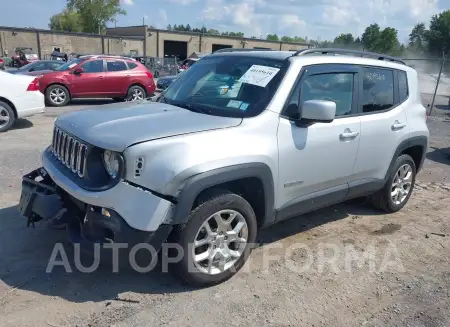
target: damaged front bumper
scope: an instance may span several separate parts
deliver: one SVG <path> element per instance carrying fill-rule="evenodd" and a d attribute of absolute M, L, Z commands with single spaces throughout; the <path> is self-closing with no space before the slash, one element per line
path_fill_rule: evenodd
<path fill-rule="evenodd" d="M 130 226 L 122 216 L 115 210 L 87 203 L 75 197 L 56 184 L 45 168 L 40 168 L 22 177 L 22 192 L 18 208 L 21 214 L 28 219 L 28 226 L 34 226 L 35 222 L 43 221 L 51 225 L 64 226 L 67 230 L 71 243 L 79 244 L 84 251 L 93 252 L 95 244 L 118 243 L 126 244 L 129 248 L 140 243 L 150 244 L 158 252 L 161 245 L 167 238 L 172 229 L 171 224 L 162 224 L 155 230 L 151 231 L 139 230 Z"/>

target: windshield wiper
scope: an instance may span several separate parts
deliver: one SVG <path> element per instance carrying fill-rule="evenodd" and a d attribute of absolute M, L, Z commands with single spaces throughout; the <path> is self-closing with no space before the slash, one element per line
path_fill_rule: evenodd
<path fill-rule="evenodd" d="M 211 113 L 211 111 L 210 110 L 206 111 L 200 108 L 199 106 L 189 102 L 182 102 L 180 103 L 174 103 L 173 105 L 186 109 L 191 111 L 210 115 Z"/>

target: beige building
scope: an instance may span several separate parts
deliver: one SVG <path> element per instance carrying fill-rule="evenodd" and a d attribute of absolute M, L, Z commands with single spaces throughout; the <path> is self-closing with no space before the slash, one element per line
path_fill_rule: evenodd
<path fill-rule="evenodd" d="M 183 59 L 195 52 L 209 53 L 224 48 L 236 48 L 286 50 L 297 50 L 308 48 L 310 44 L 263 40 L 250 38 L 241 38 L 217 35 L 212 35 L 189 32 L 182 32 L 153 29 L 146 26 L 137 26 L 108 28 L 105 35 L 65 32 L 26 28 L 0 27 L 0 56 L 12 56 L 16 47 L 30 47 L 43 59 L 47 57 L 55 50 L 67 53 L 106 54 L 132 54 L 156 57 L 176 57 Z"/>
<path fill-rule="evenodd" d="M 125 36 L 144 37 L 146 54 L 147 56 L 160 57 L 169 57 L 176 56 L 180 58 L 184 58 L 194 52 L 210 53 L 219 49 L 226 48 L 270 49 L 275 50 L 302 50 L 311 46 L 306 43 L 296 43 L 277 41 L 272 41 L 250 38 L 242 38 L 218 35 L 211 35 L 192 32 L 184 32 L 153 29 L 146 26 L 132 26 L 128 27 L 119 27 L 107 29 L 107 35 L 120 35 Z"/>

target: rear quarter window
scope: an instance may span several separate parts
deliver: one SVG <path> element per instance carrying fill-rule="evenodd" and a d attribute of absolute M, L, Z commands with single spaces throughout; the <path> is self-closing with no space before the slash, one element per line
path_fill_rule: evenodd
<path fill-rule="evenodd" d="M 129 62 L 127 62 L 128 67 L 130 70 L 135 68 L 139 66 L 135 63 Z"/>
<path fill-rule="evenodd" d="M 401 103 L 405 101 L 408 97 L 409 96 L 408 83 L 407 76 L 406 72 L 403 71 L 399 71 L 398 73 L 399 93 L 399 102 Z"/>

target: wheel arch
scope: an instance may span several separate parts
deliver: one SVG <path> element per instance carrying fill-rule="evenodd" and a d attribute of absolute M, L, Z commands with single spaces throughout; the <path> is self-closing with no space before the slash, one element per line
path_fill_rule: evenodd
<path fill-rule="evenodd" d="M 388 170 L 385 176 L 385 181 L 387 181 L 392 173 L 396 159 L 402 154 L 406 154 L 410 155 L 413 159 L 415 163 L 416 167 L 416 171 L 419 172 L 423 165 L 426 155 L 428 144 L 428 138 L 425 136 L 416 136 L 405 140 L 399 144 L 396 150 L 392 159 Z"/>
<path fill-rule="evenodd" d="M 15 106 L 11 101 L 6 98 L 0 96 L 0 101 L 7 103 L 12 109 L 14 113 L 15 119 L 19 118 L 18 117 L 18 115 L 17 110 Z"/>
<path fill-rule="evenodd" d="M 171 224 L 180 224 L 186 222 L 192 209 L 196 204 L 199 198 L 211 189 L 226 189 L 238 193 L 244 192 L 244 197 L 253 207 L 257 216 L 258 226 L 262 227 L 273 223 L 275 218 L 274 209 L 275 200 L 274 197 L 274 185 L 273 176 L 269 166 L 263 163 L 247 163 L 224 167 L 205 172 L 194 176 L 188 179 L 184 184 L 177 198 L 177 203 Z M 261 190 L 253 189 L 261 187 Z"/>
<path fill-rule="evenodd" d="M 144 85 L 138 81 L 134 81 L 134 83 L 133 81 L 127 89 L 126 94 L 127 96 L 129 91 L 133 86 L 138 86 L 142 88 L 144 90 L 146 97 L 147 95 L 147 91 Z"/>
<path fill-rule="evenodd" d="M 52 83 L 47 85 L 44 91 L 44 95 L 45 95 L 49 87 L 57 85 L 64 87 L 66 90 L 67 88 L 67 90 L 69 94 L 69 97 L 71 100 L 72 96 L 71 92 L 68 86 L 61 82 L 52 82 Z"/>

